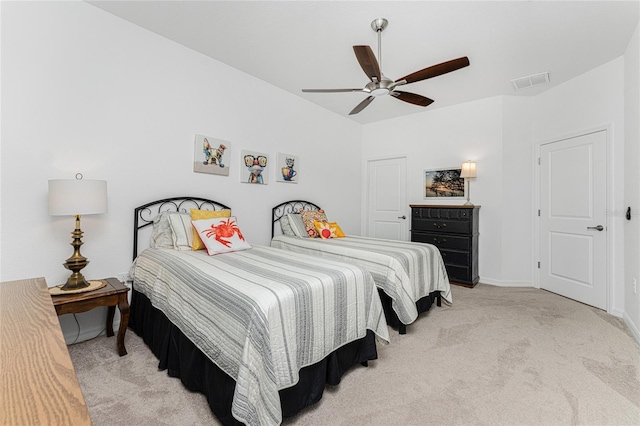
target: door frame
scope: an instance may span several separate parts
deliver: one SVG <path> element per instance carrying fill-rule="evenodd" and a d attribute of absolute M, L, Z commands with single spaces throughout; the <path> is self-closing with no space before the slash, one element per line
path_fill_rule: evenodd
<path fill-rule="evenodd" d="M 408 155 L 404 154 L 398 154 L 398 155 L 374 157 L 364 159 L 364 163 L 362 169 L 362 180 L 363 204 L 361 214 L 361 236 L 367 236 L 369 212 L 369 163 L 373 161 L 377 161 L 399 159 L 404 159 L 407 165 Z M 407 200 L 407 205 L 405 208 L 405 214 L 410 219 L 410 212 L 408 212 L 409 201 L 408 198 L 408 178 L 407 180 L 408 164 L 405 170 L 405 200 Z M 406 236 L 409 236 L 409 228 L 410 220 L 408 220 L 405 225 Z"/>
<path fill-rule="evenodd" d="M 534 269 L 534 287 L 541 289 L 540 269 L 537 265 L 540 260 L 540 220 L 539 216 L 541 192 L 540 183 L 540 170 L 539 159 L 541 155 L 542 145 L 561 141 L 603 131 L 605 132 L 605 172 L 606 204 L 605 225 L 607 229 L 605 246 L 606 254 L 606 299 L 605 304 L 607 313 L 611 313 L 613 297 L 613 257 L 612 259 L 614 228 L 610 213 L 612 209 L 613 180 L 612 171 L 614 171 L 611 139 L 612 135 L 612 124 L 605 124 L 583 130 L 571 132 L 535 142 L 533 159 L 535 172 L 533 182 L 534 188 L 533 192 L 534 196 L 534 231 L 534 257 L 533 261 Z"/>

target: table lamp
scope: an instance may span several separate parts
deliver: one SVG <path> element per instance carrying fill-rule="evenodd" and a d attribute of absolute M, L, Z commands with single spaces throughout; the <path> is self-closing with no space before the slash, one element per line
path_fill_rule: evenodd
<path fill-rule="evenodd" d="M 82 215 L 106 213 L 107 209 L 107 182 L 102 180 L 82 180 L 82 174 L 78 173 L 74 179 L 49 180 L 49 214 L 55 216 L 75 216 L 75 230 L 71 233 L 73 240 L 71 244 L 74 248 L 73 255 L 62 265 L 73 272 L 66 282 L 60 289 L 64 291 L 77 290 L 90 286 L 80 271 L 90 262 L 80 254 L 80 247 L 83 243 L 81 239 L 83 234 L 80 228 L 80 219 Z"/>
<path fill-rule="evenodd" d="M 463 163 L 462 165 L 460 177 L 465 179 L 465 183 L 467 186 L 467 200 L 465 204 L 471 206 L 474 204 L 470 202 L 470 193 L 469 178 L 476 178 L 476 163 L 469 160 Z"/>

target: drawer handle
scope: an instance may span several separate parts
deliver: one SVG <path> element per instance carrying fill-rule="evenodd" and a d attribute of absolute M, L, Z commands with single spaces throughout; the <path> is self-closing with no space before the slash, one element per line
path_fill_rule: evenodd
<path fill-rule="evenodd" d="M 444 243 L 446 243 L 447 240 L 445 239 L 439 240 L 439 239 L 434 237 L 433 240 L 435 244 Z"/>
<path fill-rule="evenodd" d="M 434 222 L 433 224 L 436 228 L 440 229 L 447 226 L 446 223 L 445 223 L 441 225 L 438 224 Z"/>

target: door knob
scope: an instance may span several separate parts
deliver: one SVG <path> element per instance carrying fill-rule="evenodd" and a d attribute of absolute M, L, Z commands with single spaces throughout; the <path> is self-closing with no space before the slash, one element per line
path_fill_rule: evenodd
<path fill-rule="evenodd" d="M 603 231 L 604 229 L 605 228 L 601 225 L 597 225 L 599 226 L 591 227 L 587 227 L 587 229 L 591 229 L 599 231 Z"/>
<path fill-rule="evenodd" d="M 404 215 L 399 217 L 397 218 L 399 219 L 406 219 L 406 215 Z"/>

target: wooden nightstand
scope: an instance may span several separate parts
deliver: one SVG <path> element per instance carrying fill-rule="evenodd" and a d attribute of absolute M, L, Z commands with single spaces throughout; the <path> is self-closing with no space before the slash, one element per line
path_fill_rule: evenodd
<path fill-rule="evenodd" d="M 122 356 L 127 354 L 124 343 L 124 338 L 128 324 L 130 309 L 127 296 L 128 288 L 116 278 L 107 278 L 105 286 L 96 290 L 84 293 L 78 293 L 66 295 L 51 295 L 57 316 L 70 313 L 78 313 L 85 312 L 100 306 L 104 306 L 108 307 L 106 330 L 108 338 L 114 335 L 113 328 L 113 320 L 115 312 L 115 307 L 118 306 L 120 313 L 120 323 L 117 338 L 117 344 L 118 354 Z"/>

